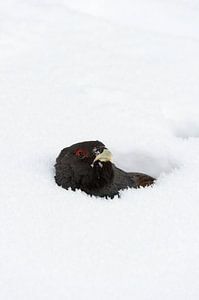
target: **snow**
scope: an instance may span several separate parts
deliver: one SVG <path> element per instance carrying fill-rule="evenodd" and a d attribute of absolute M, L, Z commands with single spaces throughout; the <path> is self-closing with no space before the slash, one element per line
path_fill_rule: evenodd
<path fill-rule="evenodd" d="M 0 159 L 1 168 L 0 183 L 1 196 L 0 207 L 0 299 L 10 299 L 150 299 L 198 299 L 199 253 L 199 183 L 199 84 L 199 37 L 199 6 L 197 1 L 126 1 L 88 1 L 82 2 L 65 0 L 18 1 L 10 0 L 0 4 L 0 105 L 0 130 L 1 136 Z M 54 183 L 54 162 L 61 149 L 76 142 L 97 139 L 104 142 L 113 154 L 114 162 L 121 168 L 131 171 L 141 171 L 158 178 L 156 185 L 152 188 L 124 191 L 121 198 L 108 201 L 103 199 L 90 197 L 81 192 L 64 191 Z"/>

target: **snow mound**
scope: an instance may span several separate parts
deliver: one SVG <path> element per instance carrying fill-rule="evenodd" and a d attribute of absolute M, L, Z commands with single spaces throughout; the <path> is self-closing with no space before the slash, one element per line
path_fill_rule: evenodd
<path fill-rule="evenodd" d="M 0 188 L 1 192 L 0 209 L 0 299 L 108 299 L 198 299 L 199 241 L 199 184 L 199 101 L 199 79 L 198 6 L 196 1 L 152 1 L 150 6 L 145 0 L 139 1 L 106 2 L 86 1 L 84 10 L 79 2 L 43 0 L 39 1 L 10 1 L 0 3 L 0 23 L 1 27 L 0 46 L 0 122 L 1 140 L 0 155 L 1 163 Z M 112 201 L 91 197 L 81 192 L 64 191 L 54 183 L 54 161 L 61 149 L 76 142 L 99 139 L 112 151 L 117 166 L 129 171 L 141 171 L 158 178 L 153 188 L 123 191 L 120 199 L 116 198 Z M 126 10 L 124 15 L 121 8 Z"/>

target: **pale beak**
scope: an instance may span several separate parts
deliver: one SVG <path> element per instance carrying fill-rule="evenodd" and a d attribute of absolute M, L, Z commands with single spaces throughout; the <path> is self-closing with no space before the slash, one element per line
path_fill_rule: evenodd
<path fill-rule="evenodd" d="M 95 161 L 99 160 L 101 162 L 105 162 L 110 161 L 112 160 L 112 156 L 111 152 L 107 149 L 104 149 L 102 153 L 98 154 L 94 160 L 93 163 L 93 165 Z"/>

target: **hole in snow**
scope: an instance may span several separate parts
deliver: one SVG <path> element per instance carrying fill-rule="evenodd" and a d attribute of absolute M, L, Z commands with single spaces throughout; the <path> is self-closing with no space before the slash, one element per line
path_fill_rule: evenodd
<path fill-rule="evenodd" d="M 190 122 L 186 122 L 182 123 L 183 122 L 173 123 L 172 125 L 175 136 L 179 138 L 186 139 L 194 137 L 195 138 L 199 137 L 199 120 L 197 123 L 192 121 L 188 121 Z"/>
<path fill-rule="evenodd" d="M 132 153 L 121 154 L 117 154 L 115 157 L 114 162 L 116 166 L 128 172 L 139 172 L 147 174 L 157 178 L 161 175 L 160 174 L 173 172 L 172 171 L 175 169 L 180 167 L 179 166 L 178 162 L 174 159 L 168 156 L 168 153 L 164 155 L 165 154 L 161 154 L 155 153 L 154 155 L 146 153 L 140 152 L 130 152 Z"/>

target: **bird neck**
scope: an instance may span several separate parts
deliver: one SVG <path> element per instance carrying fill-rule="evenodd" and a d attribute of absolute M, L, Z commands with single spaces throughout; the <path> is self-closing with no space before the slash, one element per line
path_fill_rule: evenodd
<path fill-rule="evenodd" d="M 113 180 L 114 174 L 112 166 L 112 163 L 108 161 L 109 162 L 102 162 L 96 161 L 93 167 L 93 172 L 92 177 L 90 182 L 90 186 L 93 188 L 100 188 L 106 185 L 111 183 Z"/>

